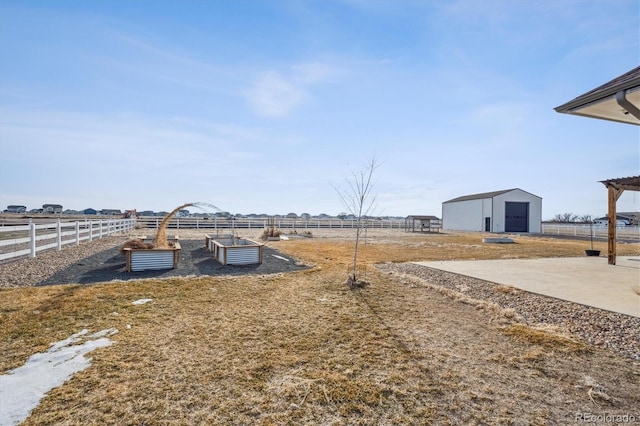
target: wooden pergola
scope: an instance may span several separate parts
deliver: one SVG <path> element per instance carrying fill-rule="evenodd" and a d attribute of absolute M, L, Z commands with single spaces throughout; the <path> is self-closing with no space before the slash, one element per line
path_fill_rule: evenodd
<path fill-rule="evenodd" d="M 640 66 L 554 109 L 558 112 L 606 120 L 635 125 L 640 125 Z M 617 201 L 624 190 L 640 191 L 640 176 L 634 176 L 623 178 L 609 179 L 602 182 L 608 190 L 608 263 L 612 265 L 616 264 L 616 207 Z"/>
<path fill-rule="evenodd" d="M 633 177 L 610 179 L 601 181 L 608 190 L 608 263 L 612 265 L 616 265 L 616 236 L 617 214 L 616 210 L 617 201 L 625 190 L 640 191 L 640 176 L 633 176 Z"/>

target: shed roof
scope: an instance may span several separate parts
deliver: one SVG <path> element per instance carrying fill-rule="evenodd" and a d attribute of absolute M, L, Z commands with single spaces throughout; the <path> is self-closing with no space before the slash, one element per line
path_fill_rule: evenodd
<path fill-rule="evenodd" d="M 526 192 L 518 188 L 509 189 L 489 192 L 474 194 L 459 197 L 443 202 L 446 203 L 465 201 L 480 199 L 493 198 L 499 195 L 513 191 L 518 190 Z M 542 198 L 532 194 L 528 193 L 538 198 Z"/>
<path fill-rule="evenodd" d="M 616 78 L 583 94 L 568 102 L 555 108 L 556 112 L 609 120 L 631 124 L 640 125 L 640 66 L 639 66 Z"/>

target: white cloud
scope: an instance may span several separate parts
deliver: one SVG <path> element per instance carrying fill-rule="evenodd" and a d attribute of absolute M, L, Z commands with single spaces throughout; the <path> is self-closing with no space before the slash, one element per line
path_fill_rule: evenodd
<path fill-rule="evenodd" d="M 254 83 L 252 87 L 247 93 L 248 100 L 256 112 L 262 115 L 277 117 L 285 116 L 297 106 L 302 101 L 305 96 L 305 92 L 283 77 L 280 73 L 273 71 L 267 71 L 260 76 Z"/>
<path fill-rule="evenodd" d="M 262 72 L 253 83 L 250 89 L 245 92 L 245 96 L 252 107 L 258 114 L 273 117 L 282 117 L 288 115 L 303 102 L 311 97 L 310 93 L 312 86 L 326 80 L 336 73 L 335 69 L 326 64 L 318 62 L 311 62 L 292 65 L 286 73 L 273 70 Z"/>
<path fill-rule="evenodd" d="M 294 80 L 303 83 L 314 83 L 325 79 L 335 72 L 333 69 L 326 64 L 314 62 L 316 63 L 306 63 L 292 66 L 293 76 Z"/>

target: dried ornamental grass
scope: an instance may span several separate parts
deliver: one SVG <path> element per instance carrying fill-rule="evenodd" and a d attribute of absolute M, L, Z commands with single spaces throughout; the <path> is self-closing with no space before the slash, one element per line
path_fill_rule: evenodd
<path fill-rule="evenodd" d="M 123 244 L 121 250 L 123 253 L 125 249 L 153 249 L 154 245 L 150 243 L 145 243 L 143 240 L 139 239 L 133 239 L 135 240 L 130 240 Z"/>
<path fill-rule="evenodd" d="M 181 210 L 187 207 L 195 205 L 192 203 L 187 203 L 183 205 L 176 208 L 165 217 L 158 227 L 155 240 L 155 244 L 157 248 L 170 248 L 166 235 L 166 228 L 171 218 Z"/>

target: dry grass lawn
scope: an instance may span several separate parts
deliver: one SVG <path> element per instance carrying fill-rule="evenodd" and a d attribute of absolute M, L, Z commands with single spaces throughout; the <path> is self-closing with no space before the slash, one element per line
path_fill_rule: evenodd
<path fill-rule="evenodd" d="M 292 240 L 269 244 L 313 266 L 310 270 L 286 275 L 168 279 L 107 283 L 97 285 L 7 289 L 0 291 L 0 370 L 4 372 L 22 365 L 31 354 L 46 350 L 49 344 L 86 328 L 93 332 L 113 327 L 120 331 L 112 337 L 114 345 L 91 352 L 94 364 L 48 394 L 24 424 L 28 425 L 183 424 L 335 425 L 414 424 L 574 424 L 577 413 L 628 413 L 640 420 L 640 364 L 573 339 L 513 323 L 429 289 L 409 286 L 376 272 L 373 263 L 418 260 L 515 258 L 584 255 L 585 241 L 519 237 L 513 245 L 481 244 L 481 234 L 431 235 L 407 234 L 400 231 L 370 234 L 362 250 L 363 271 L 371 285 L 353 292 L 344 285 L 352 253 L 352 243 L 346 236 Z M 639 254 L 638 245 L 619 245 L 620 254 Z M 130 302 L 142 298 L 153 298 L 152 303 L 136 306 Z M 604 252 L 605 243 L 595 243 Z"/>

